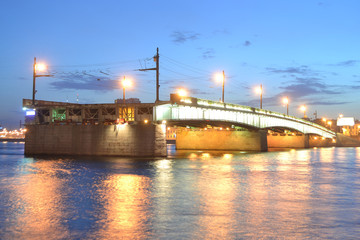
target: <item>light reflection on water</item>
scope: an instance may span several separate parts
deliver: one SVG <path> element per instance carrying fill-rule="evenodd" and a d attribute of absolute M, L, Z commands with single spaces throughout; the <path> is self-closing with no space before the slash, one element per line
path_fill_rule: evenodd
<path fill-rule="evenodd" d="M 360 148 L 323 148 L 260 153 L 196 151 L 175 151 L 173 145 L 168 148 L 169 158 L 142 159 L 85 157 L 73 158 L 27 158 L 23 156 L 23 144 L 0 144 L 0 235 L 0 239 L 159 239 L 237 239 L 241 238 L 336 239 L 358 239 L 360 223 Z"/>

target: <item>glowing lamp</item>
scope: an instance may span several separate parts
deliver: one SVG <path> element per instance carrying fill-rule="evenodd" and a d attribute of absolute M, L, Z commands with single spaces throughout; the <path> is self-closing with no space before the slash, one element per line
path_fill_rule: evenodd
<path fill-rule="evenodd" d="M 36 71 L 44 71 L 48 68 L 47 67 L 45 64 L 41 63 L 37 63 L 35 66 Z"/>
<path fill-rule="evenodd" d="M 35 116 L 35 110 L 27 110 L 26 112 L 26 116 Z"/>
<path fill-rule="evenodd" d="M 122 80 L 122 84 L 123 88 L 127 88 L 132 86 L 132 81 L 129 79 L 125 78 Z"/>
<path fill-rule="evenodd" d="M 188 93 L 185 89 L 178 89 L 178 90 L 177 94 L 181 97 L 185 97 L 189 94 Z"/>

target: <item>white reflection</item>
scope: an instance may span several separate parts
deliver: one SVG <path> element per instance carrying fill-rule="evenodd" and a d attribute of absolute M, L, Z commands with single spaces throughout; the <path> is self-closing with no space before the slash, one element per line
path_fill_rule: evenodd
<path fill-rule="evenodd" d="M 171 168 L 171 161 L 166 159 L 162 159 L 164 160 L 156 161 L 155 166 L 157 167 L 155 168 L 162 169 L 166 169 Z"/>
<path fill-rule="evenodd" d="M 236 191 L 233 180 L 237 179 L 233 176 L 233 170 L 230 163 L 232 160 L 233 154 L 225 154 L 220 158 L 215 158 L 208 154 L 203 154 L 202 159 L 206 160 L 200 173 L 200 179 L 196 182 L 198 186 L 198 191 L 200 195 L 200 199 L 203 199 L 199 211 L 203 213 L 199 217 L 198 227 L 199 226 L 198 236 L 194 237 L 197 239 L 231 239 L 232 229 L 224 226 L 233 226 L 236 220 L 231 213 L 234 212 L 235 204 Z"/>

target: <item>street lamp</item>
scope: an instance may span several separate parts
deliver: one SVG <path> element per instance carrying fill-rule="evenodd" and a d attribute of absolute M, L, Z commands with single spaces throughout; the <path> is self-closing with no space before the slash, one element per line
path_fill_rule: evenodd
<path fill-rule="evenodd" d="M 36 86 L 36 78 L 39 77 L 50 77 L 53 75 L 39 75 L 38 76 L 37 71 L 41 71 L 39 72 L 46 70 L 46 68 L 47 68 L 45 64 L 40 64 L 42 63 L 37 64 L 36 61 L 36 57 L 34 57 L 33 72 L 33 90 L 32 101 L 32 105 L 35 106 L 35 102 Z"/>
<path fill-rule="evenodd" d="M 302 105 L 300 108 L 300 109 L 304 114 L 304 120 L 306 117 L 306 109 L 307 109 L 305 105 Z"/>
<path fill-rule="evenodd" d="M 125 78 L 125 75 L 122 81 L 123 91 L 123 101 L 124 105 L 126 103 L 125 98 L 125 89 L 132 86 L 132 81 L 129 79 Z"/>
<path fill-rule="evenodd" d="M 262 84 L 260 86 L 256 88 L 256 91 L 259 95 L 260 93 L 260 109 L 262 109 L 262 95 L 263 91 Z"/>
<path fill-rule="evenodd" d="M 188 92 L 184 89 L 178 89 L 177 94 L 181 97 L 186 97 L 188 94 Z"/>
<path fill-rule="evenodd" d="M 327 122 L 329 126 L 330 131 L 331 129 L 332 121 L 329 121 Z"/>
<path fill-rule="evenodd" d="M 287 115 L 289 115 L 289 99 L 287 96 L 283 98 L 283 104 L 285 104 L 287 108 Z"/>
<path fill-rule="evenodd" d="M 222 74 L 220 74 L 220 73 L 216 75 L 216 79 L 218 82 L 222 81 L 222 101 L 224 104 L 224 91 L 225 75 L 224 71 L 223 69 Z"/>

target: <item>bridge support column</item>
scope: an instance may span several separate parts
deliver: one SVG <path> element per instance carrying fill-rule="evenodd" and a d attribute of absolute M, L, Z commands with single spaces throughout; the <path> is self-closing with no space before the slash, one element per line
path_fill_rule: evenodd
<path fill-rule="evenodd" d="M 238 151 L 236 150 L 245 151 L 267 151 L 267 144 L 266 131 L 262 130 L 256 131 L 248 131 L 216 130 L 212 129 L 204 130 L 183 130 L 179 129 L 177 132 L 176 144 L 176 148 L 180 150 L 221 150 Z"/>
<path fill-rule="evenodd" d="M 156 124 L 143 124 L 127 125 L 122 125 L 33 125 L 27 126 L 27 131 L 25 139 L 25 155 L 66 155 L 119 156 L 132 156 L 136 157 L 149 156 L 166 156 L 166 146 L 165 125 Z"/>
<path fill-rule="evenodd" d="M 308 148 L 309 146 L 309 135 L 307 134 L 298 134 L 294 135 L 290 134 L 269 134 L 267 137 L 267 141 L 269 149 L 270 148 Z"/>
<path fill-rule="evenodd" d="M 309 146 L 310 148 L 317 147 L 331 147 L 336 145 L 336 143 L 332 141 L 334 140 L 330 138 L 325 138 L 317 135 L 313 135 L 309 134 Z"/>

